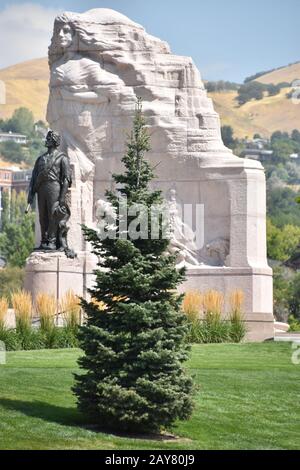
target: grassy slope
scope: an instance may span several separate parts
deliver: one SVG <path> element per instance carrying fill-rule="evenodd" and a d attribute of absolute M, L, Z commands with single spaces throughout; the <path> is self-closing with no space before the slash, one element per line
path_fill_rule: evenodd
<path fill-rule="evenodd" d="M 256 80 L 266 84 L 267 84 L 271 83 L 276 84 L 284 82 L 288 82 L 291 83 L 295 80 L 300 78 L 300 63 L 299 63 L 288 66 L 279 69 L 264 75 Z"/>
<path fill-rule="evenodd" d="M 263 100 L 257 101 L 253 100 L 240 107 L 235 99 L 238 93 L 233 91 L 226 92 L 210 93 L 209 95 L 213 100 L 216 111 L 220 114 L 222 125 L 232 125 L 236 136 L 242 138 L 246 136 L 251 137 L 256 133 L 266 136 L 270 136 L 274 131 L 279 130 L 291 132 L 294 129 L 300 129 L 300 105 L 293 104 L 292 100 L 286 98 L 286 94 L 292 89 L 286 88 L 281 90 L 279 95 L 272 97 L 266 96 Z"/>
<path fill-rule="evenodd" d="M 0 105 L 0 118 L 7 118 L 11 116 L 14 110 L 22 106 L 29 108 L 34 114 L 35 120 L 45 120 L 46 109 L 48 97 L 48 88 L 49 76 L 47 58 L 42 58 L 24 62 L 4 69 L 0 70 L 0 79 L 5 83 L 6 89 L 6 105 Z"/>
<path fill-rule="evenodd" d="M 79 354 L 79 350 L 68 350 L 24 352 L 13 352 L 8 354 L 8 363 L 4 366 L 0 366 L 0 449 L 186 449 L 300 449 L 300 416 L 298 404 L 299 394 L 299 366 L 291 365 L 291 346 L 287 344 L 269 343 L 265 344 L 226 345 L 208 345 L 194 346 L 192 357 L 189 364 L 198 386 L 197 393 L 197 405 L 192 419 L 188 422 L 179 424 L 176 433 L 181 439 L 175 442 L 154 441 L 116 436 L 89 429 L 85 426 L 84 417 L 77 412 L 70 388 L 73 380 L 72 373 L 76 368 L 76 359 Z"/>
<path fill-rule="evenodd" d="M 252 101 L 240 107 L 235 100 L 237 93 L 233 91 L 220 93 L 210 93 L 209 95 L 213 100 L 216 110 L 221 116 L 222 125 L 230 125 L 234 128 L 236 136 L 242 138 L 246 136 L 252 137 L 255 133 L 259 133 L 265 136 L 270 136 L 274 131 L 279 130 L 291 132 L 294 129 L 300 129 L 300 105 L 293 104 L 291 100 L 285 96 L 292 88 L 286 88 L 281 90 L 280 94 L 273 97 L 266 97 L 262 100 L 258 101 Z M 296 79 L 300 79 L 300 63 L 285 67 L 257 78 L 256 81 L 266 84 L 277 84 L 283 82 L 291 83 Z"/>

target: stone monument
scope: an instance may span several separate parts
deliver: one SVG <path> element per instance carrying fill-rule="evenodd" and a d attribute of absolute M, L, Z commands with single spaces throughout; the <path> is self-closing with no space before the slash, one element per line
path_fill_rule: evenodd
<path fill-rule="evenodd" d="M 83 296 L 92 281 L 92 271 L 95 261 L 89 253 L 81 232 L 80 224 L 95 226 L 98 203 L 104 198 L 105 190 L 112 187 L 111 173 L 119 171 L 125 147 L 126 133 L 130 131 L 137 97 L 141 97 L 151 139 L 151 150 L 147 156 L 156 168 L 157 179 L 155 183 L 163 192 L 167 200 L 191 207 L 198 205 L 203 223 L 202 244 L 187 248 L 183 238 L 173 240 L 173 246 L 182 247 L 180 262 L 187 266 L 187 280 L 181 289 L 217 289 L 227 295 L 233 290 L 242 289 L 245 294 L 245 308 L 249 340 L 261 340 L 273 337 L 274 327 L 272 308 L 272 270 L 268 267 L 266 253 L 266 191 L 264 170 L 259 162 L 236 157 L 224 145 L 221 138 L 219 117 L 207 95 L 199 73 L 191 58 L 173 55 L 167 43 L 148 34 L 143 27 L 117 12 L 109 9 L 94 9 L 82 14 L 67 12 L 56 17 L 52 40 L 49 50 L 49 63 L 51 74 L 47 117 L 50 127 L 62 135 L 62 148 L 69 157 L 73 175 L 73 184 L 70 190 L 70 205 L 71 211 L 69 241 L 79 256 L 74 261 L 57 254 L 33 254 L 27 264 L 27 285 L 34 293 L 54 285 L 58 297 L 70 286 Z M 196 231 L 197 219 L 190 223 L 190 230 Z"/>

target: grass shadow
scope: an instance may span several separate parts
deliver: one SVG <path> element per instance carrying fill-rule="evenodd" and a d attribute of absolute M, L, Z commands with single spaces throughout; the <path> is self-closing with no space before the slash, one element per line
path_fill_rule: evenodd
<path fill-rule="evenodd" d="M 65 407 L 43 402 L 36 400 L 32 401 L 28 401 L 4 398 L 0 398 L 0 406 L 8 410 L 17 411 L 26 415 L 26 416 L 38 418 L 48 422 L 53 422 L 61 425 L 70 426 L 80 426 L 84 424 L 83 416 L 80 413 L 75 407 Z"/>
<path fill-rule="evenodd" d="M 87 423 L 83 414 L 74 407 L 65 407 L 43 402 L 36 400 L 32 401 L 28 401 L 4 398 L 0 398 L 0 407 L 13 411 L 17 411 L 29 417 L 37 418 L 64 426 L 78 427 L 91 432 L 105 434 L 123 438 L 160 441 L 167 441 L 178 440 L 178 438 L 171 434 L 147 434 L 129 433 L 103 428 L 98 424 L 94 423 Z"/>

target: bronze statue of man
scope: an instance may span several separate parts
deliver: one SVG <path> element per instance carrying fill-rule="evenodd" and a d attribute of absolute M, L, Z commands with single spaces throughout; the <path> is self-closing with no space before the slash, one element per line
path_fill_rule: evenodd
<path fill-rule="evenodd" d="M 67 239 L 67 222 L 70 217 L 70 210 L 66 200 L 67 193 L 72 183 L 72 177 L 69 159 L 65 153 L 59 150 L 60 142 L 60 136 L 56 133 L 50 130 L 47 134 L 45 144 L 48 150 L 37 159 L 33 171 L 29 187 L 28 198 L 28 205 L 33 203 L 35 194 L 37 194 L 40 225 L 41 229 L 41 241 L 40 250 L 53 251 L 57 250 L 64 251 L 68 257 L 74 258 L 75 254 L 72 250 L 68 248 Z"/>

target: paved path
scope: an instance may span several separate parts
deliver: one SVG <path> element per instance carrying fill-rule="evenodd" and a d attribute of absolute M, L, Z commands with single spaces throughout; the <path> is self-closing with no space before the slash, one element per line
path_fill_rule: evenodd
<path fill-rule="evenodd" d="M 284 333 L 277 333 L 279 332 L 275 333 L 274 341 L 294 342 L 299 342 L 300 344 L 300 333 L 288 333 L 290 332 Z"/>

